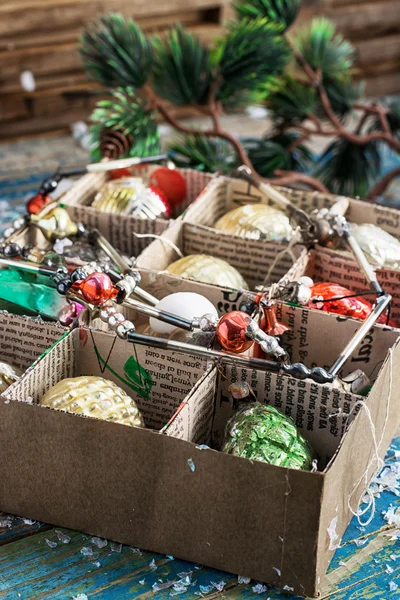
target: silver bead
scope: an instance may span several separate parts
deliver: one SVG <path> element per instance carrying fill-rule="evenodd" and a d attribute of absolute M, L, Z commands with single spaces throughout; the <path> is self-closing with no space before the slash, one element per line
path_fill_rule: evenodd
<path fill-rule="evenodd" d="M 127 333 L 130 331 L 134 331 L 135 329 L 134 324 L 129 321 L 125 321 L 119 325 L 118 326 L 116 330 L 117 335 L 122 339 L 126 339 Z"/>
<path fill-rule="evenodd" d="M 125 317 L 120 313 L 115 313 L 115 314 L 111 316 L 108 320 L 108 323 L 111 328 L 114 329 L 120 324 L 125 321 Z"/>
<path fill-rule="evenodd" d="M 15 231 L 16 230 L 12 227 L 9 227 L 4 230 L 4 234 L 3 234 L 6 239 L 12 235 Z"/>
<path fill-rule="evenodd" d="M 110 317 L 116 313 L 117 312 L 115 307 L 113 306 L 106 306 L 101 309 L 100 314 L 100 318 L 103 322 L 107 323 Z"/>
<path fill-rule="evenodd" d="M 18 217 L 20 218 L 15 219 L 13 223 L 13 227 L 16 229 L 17 229 L 21 228 L 24 224 L 25 223 L 25 219 L 22 217 Z"/>
<path fill-rule="evenodd" d="M 211 313 L 207 313 L 200 318 L 199 325 L 201 331 L 206 332 L 211 332 L 215 331 L 219 321 L 219 319 L 216 315 Z"/>

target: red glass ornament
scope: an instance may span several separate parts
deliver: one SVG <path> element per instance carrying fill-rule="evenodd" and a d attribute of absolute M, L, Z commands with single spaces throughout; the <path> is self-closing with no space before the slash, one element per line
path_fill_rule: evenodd
<path fill-rule="evenodd" d="M 161 188 L 166 195 L 171 206 L 175 207 L 181 204 L 184 200 L 186 196 L 186 182 L 182 175 L 175 169 L 170 169 L 167 167 L 160 167 L 151 173 L 149 180 L 149 185 Z"/>
<path fill-rule="evenodd" d="M 251 317 L 247 314 L 241 311 L 232 311 L 221 318 L 216 329 L 216 335 L 219 343 L 224 350 L 235 353 L 241 353 L 252 347 L 253 341 L 246 336 L 246 331 L 247 327 L 251 321 Z"/>
<path fill-rule="evenodd" d="M 53 200 L 50 196 L 39 193 L 34 196 L 28 200 L 27 205 L 26 205 L 28 213 L 32 214 L 36 214 L 47 204 Z"/>
<path fill-rule="evenodd" d="M 113 284 L 109 276 L 101 272 L 94 272 L 83 280 L 75 282 L 72 286 L 73 289 L 78 289 L 81 293 L 84 299 L 91 304 L 96 305 L 102 305 L 111 299 L 116 297 L 118 290 Z"/>
<path fill-rule="evenodd" d="M 361 296 L 349 297 L 344 298 L 344 296 L 352 296 L 354 292 L 338 284 L 326 282 L 315 284 L 310 288 L 312 295 L 307 307 L 316 308 L 323 311 L 360 319 L 364 320 L 368 317 L 372 310 L 372 304 Z M 386 315 L 381 315 L 377 322 L 386 325 L 387 319 Z M 314 302 L 319 298 L 326 300 L 340 298 L 335 300 L 324 302 Z M 397 327 L 394 321 L 390 319 L 388 324 L 393 327 Z"/>
<path fill-rule="evenodd" d="M 117 169 L 109 171 L 109 179 L 112 180 L 118 179 L 126 177 L 131 177 L 132 173 L 130 169 L 126 168 L 120 168 L 122 169 Z"/>

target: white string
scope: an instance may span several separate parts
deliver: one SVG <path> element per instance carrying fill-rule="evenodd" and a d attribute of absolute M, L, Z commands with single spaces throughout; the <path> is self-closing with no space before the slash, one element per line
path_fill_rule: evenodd
<path fill-rule="evenodd" d="M 347 502 L 349 510 L 357 519 L 359 524 L 364 527 L 370 524 L 374 517 L 375 511 L 375 497 L 369 486 L 365 492 L 362 492 L 357 503 L 357 510 L 354 510 L 351 505 L 351 500 L 356 490 L 364 478 L 366 486 L 370 478 L 368 475 L 370 468 L 376 463 L 375 473 L 371 479 L 375 477 L 384 466 L 384 460 L 379 457 L 379 451 L 382 444 L 388 421 L 392 391 L 393 372 L 392 349 L 389 349 L 389 384 L 388 397 L 386 407 L 386 413 L 381 436 L 379 443 L 377 443 L 376 434 L 376 430 L 369 408 L 365 402 L 360 400 L 355 403 L 349 413 L 340 412 L 336 414 L 329 415 L 329 418 L 335 416 L 343 416 L 350 417 L 354 410 L 359 407 L 365 411 L 370 427 L 374 449 L 374 454 L 358 481 L 357 481 L 348 497 Z M 366 494 L 368 498 L 367 506 L 362 509 L 360 507 L 361 501 Z M 362 521 L 360 517 L 367 513 L 371 509 L 371 513 L 366 522 Z"/>
<path fill-rule="evenodd" d="M 276 265 L 281 259 L 286 254 L 290 254 L 289 255 L 292 260 L 293 264 L 298 260 L 292 251 L 293 246 L 300 241 L 299 233 L 300 231 L 300 227 L 297 227 L 292 238 L 287 246 L 280 252 L 276 256 L 269 269 L 265 278 L 263 282 L 262 287 L 266 286 L 267 283 L 270 277 L 272 272 Z"/>
<path fill-rule="evenodd" d="M 133 235 L 138 238 L 149 238 L 158 239 L 168 244 L 173 248 L 180 258 L 184 258 L 184 255 L 177 245 L 175 244 L 170 240 L 162 237 L 162 236 L 154 234 L 140 234 L 133 232 Z"/>

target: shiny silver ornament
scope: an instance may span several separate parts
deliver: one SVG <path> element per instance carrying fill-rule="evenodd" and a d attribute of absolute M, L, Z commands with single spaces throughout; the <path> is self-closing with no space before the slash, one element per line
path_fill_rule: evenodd
<path fill-rule="evenodd" d="M 371 263 L 381 268 L 400 270 L 400 241 L 382 229 L 372 224 L 362 224 L 360 225 L 350 224 L 350 231 Z"/>

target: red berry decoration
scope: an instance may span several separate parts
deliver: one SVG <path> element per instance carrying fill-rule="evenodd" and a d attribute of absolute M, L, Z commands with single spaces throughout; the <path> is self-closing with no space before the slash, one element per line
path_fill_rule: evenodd
<path fill-rule="evenodd" d="M 91 304 L 96 305 L 102 305 L 117 295 L 118 291 L 116 287 L 113 284 L 109 276 L 101 272 L 94 272 L 83 280 L 75 282 L 72 286 L 73 289 L 79 289 L 84 299 Z"/>
<path fill-rule="evenodd" d="M 216 335 L 219 343 L 224 350 L 235 353 L 241 353 L 250 348 L 253 343 L 253 341 L 246 336 L 246 329 L 252 319 L 249 315 L 241 311 L 232 311 L 221 318 L 216 329 Z"/>
<path fill-rule="evenodd" d="M 175 169 L 171 169 L 167 167 L 160 167 L 151 173 L 149 180 L 149 185 L 161 188 L 168 198 L 170 204 L 173 208 L 178 206 L 185 200 L 187 189 L 185 180 L 181 174 Z"/>
<path fill-rule="evenodd" d="M 39 193 L 29 199 L 26 206 L 29 214 L 36 214 L 47 204 L 53 200 L 50 196 Z"/>

